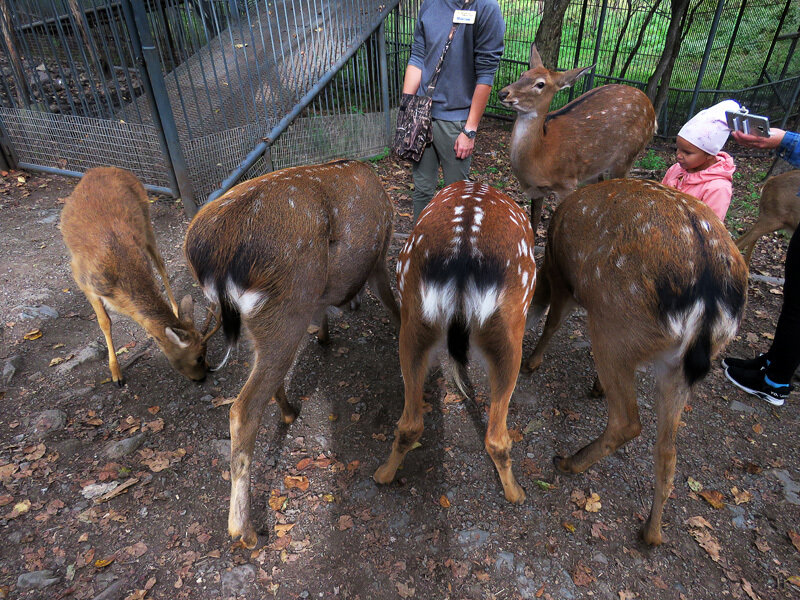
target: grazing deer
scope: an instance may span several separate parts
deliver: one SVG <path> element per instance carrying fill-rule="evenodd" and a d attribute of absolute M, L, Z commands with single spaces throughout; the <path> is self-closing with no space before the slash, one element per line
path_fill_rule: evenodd
<path fill-rule="evenodd" d="M 157 249 L 149 214 L 149 204 L 146 192 L 140 181 L 130 172 L 113 166 L 89 169 L 66 201 L 62 212 L 60 226 L 64 241 L 70 253 L 73 277 L 95 311 L 98 323 L 105 337 L 109 355 L 109 365 L 113 382 L 122 387 L 124 381 L 113 344 L 108 309 L 132 317 L 154 339 L 175 370 L 192 380 L 202 381 L 206 374 L 206 341 L 210 335 L 203 337 L 193 326 L 193 302 L 191 296 L 184 297 L 179 310 L 172 293 L 164 263 Z M 164 301 L 153 276 L 150 260 L 155 265 L 165 286 L 170 305 Z"/>
<path fill-rule="evenodd" d="M 800 188 L 800 170 L 795 169 L 770 178 L 763 186 L 759 203 L 759 215 L 755 224 L 746 232 L 735 241 L 737 248 L 744 253 L 746 262 L 748 266 L 756 243 L 761 236 L 785 228 L 791 237 L 800 222 L 800 198 L 797 193 Z"/>
<path fill-rule="evenodd" d="M 653 107 L 647 96 L 638 89 L 624 85 L 606 85 L 588 91 L 557 111 L 547 112 L 556 91 L 569 87 L 593 67 L 578 68 L 563 72 L 551 71 L 544 67 L 536 48 L 532 44 L 530 56 L 530 70 L 524 72 L 518 81 L 503 88 L 497 95 L 501 102 L 518 113 L 512 132 L 510 154 L 512 170 L 519 181 L 523 192 L 531 201 L 531 221 L 535 232 L 541 216 L 543 200 L 548 194 L 564 197 L 584 182 L 597 180 L 605 171 L 612 177 L 625 177 L 638 154 L 643 150 L 656 131 L 657 123 Z"/>
<path fill-rule="evenodd" d="M 189 266 L 208 299 L 220 306 L 223 330 L 228 342 L 228 356 L 243 327 L 252 339 L 255 351 L 252 371 L 230 410 L 231 456 L 231 490 L 228 533 L 250 549 L 258 542 L 250 517 L 250 465 L 263 409 L 269 399 L 275 396 L 285 424 L 293 422 L 297 414 L 286 398 L 284 380 L 310 322 L 320 323 L 320 341 L 327 341 L 326 307 L 347 305 L 367 282 L 396 320 L 400 317 L 390 285 L 385 260 L 392 235 L 393 205 L 370 167 L 358 161 L 338 161 L 320 165 L 288 168 L 240 184 L 199 211 L 187 231 L 184 247 Z"/>
<path fill-rule="evenodd" d="M 405 389 L 405 406 L 397 427 L 390 457 L 373 475 L 377 483 L 391 483 L 404 457 L 423 432 L 423 388 L 429 364 L 429 353 L 440 338 L 446 333 L 448 349 L 456 364 L 456 381 L 462 390 L 470 341 L 474 342 L 488 362 L 491 393 L 491 404 L 485 446 L 499 473 L 506 499 L 514 504 L 524 502 L 525 494 L 512 475 L 510 453 L 511 443 L 506 424 L 507 410 L 519 371 L 527 310 L 535 287 L 534 236 L 526 213 L 508 196 L 484 184 L 461 181 L 447 186 L 436 195 L 421 214 L 398 257 L 397 278 L 401 301 L 401 320 L 399 354 Z"/>
<path fill-rule="evenodd" d="M 613 180 L 585 187 L 568 196 L 555 211 L 548 231 L 542 278 L 534 296 L 532 321 L 550 306 L 543 333 L 526 365 L 531 371 L 540 365 L 547 344 L 573 306 L 582 305 L 588 313 L 588 329 L 599 379 L 606 393 L 609 420 L 603 434 L 571 457 L 554 459 L 559 470 L 578 474 L 641 433 L 636 396 L 635 375 L 637 364 L 654 362 L 656 383 L 657 440 L 655 447 L 655 492 L 650 514 L 642 532 L 645 542 L 656 546 L 662 542 L 661 525 L 663 506 L 671 491 L 676 461 L 675 441 L 680 417 L 694 385 L 708 373 L 712 359 L 734 335 L 744 312 L 748 271 L 723 224 L 706 205 L 686 194 L 654 182 L 635 180 Z"/>

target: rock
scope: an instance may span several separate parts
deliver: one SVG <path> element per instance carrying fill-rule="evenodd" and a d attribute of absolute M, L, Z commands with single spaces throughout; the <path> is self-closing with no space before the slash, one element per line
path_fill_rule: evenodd
<path fill-rule="evenodd" d="M 104 450 L 104 454 L 111 459 L 118 459 L 128 455 L 135 451 L 143 442 L 145 437 L 143 433 L 138 433 L 125 439 L 107 444 Z"/>
<path fill-rule="evenodd" d="M 84 487 L 81 492 L 85 498 L 90 500 L 103 495 L 117 488 L 121 484 L 114 480 L 113 482 L 94 484 L 90 484 Z"/>
<path fill-rule="evenodd" d="M 214 452 L 222 457 L 225 461 L 229 462 L 231 457 L 231 441 L 228 439 L 218 439 L 212 441 L 211 445 Z"/>
<path fill-rule="evenodd" d="M 82 445 L 82 443 L 79 439 L 73 438 L 64 441 L 53 444 L 53 448 L 57 451 L 60 456 L 64 457 L 68 457 L 77 452 Z"/>
<path fill-rule="evenodd" d="M 256 567 L 251 564 L 246 564 L 234 568 L 222 574 L 221 579 L 222 598 L 226 598 L 243 596 L 250 597 L 255 597 L 255 591 Z"/>
<path fill-rule="evenodd" d="M 104 589 L 104 590 L 95 596 L 93 600 L 121 600 L 126 596 L 125 592 L 127 591 L 127 581 L 123 580 L 118 580 Z"/>
<path fill-rule="evenodd" d="M 58 403 L 64 403 L 79 397 L 85 396 L 94 390 L 92 387 L 82 387 L 73 390 L 69 390 L 61 394 L 58 399 Z"/>
<path fill-rule="evenodd" d="M 598 563 L 605 565 L 609 564 L 608 563 L 608 559 L 603 553 L 599 552 L 595 552 L 592 556 L 592 561 Z"/>
<path fill-rule="evenodd" d="M 18 318 L 21 320 L 29 320 L 36 319 L 41 320 L 56 319 L 59 317 L 59 313 L 51 307 L 46 305 L 37 305 L 35 306 L 19 306 L 15 308 L 13 312 L 18 313 Z"/>
<path fill-rule="evenodd" d="M 732 400 L 729 406 L 729 410 L 751 414 L 756 412 L 756 410 L 753 406 L 740 402 L 736 400 Z"/>
<path fill-rule="evenodd" d="M 800 506 L 800 496 L 797 494 L 800 493 L 800 485 L 791 478 L 788 471 L 784 469 L 779 470 L 774 469 L 769 472 L 778 479 L 783 484 L 784 492 L 784 496 L 787 502 L 791 504 Z"/>
<path fill-rule="evenodd" d="M 54 577 L 54 573 L 50 570 L 42 570 L 40 571 L 30 572 L 19 575 L 17 579 L 17 589 L 43 589 L 52 585 L 59 581 L 59 577 Z"/>
<path fill-rule="evenodd" d="M 489 536 L 489 532 L 474 528 L 473 529 L 463 530 L 458 533 L 458 542 L 462 547 L 465 552 L 470 552 L 478 549 L 487 543 Z"/>
<path fill-rule="evenodd" d="M 509 552 L 500 552 L 497 556 L 495 563 L 495 569 L 500 570 L 507 570 L 513 573 L 515 559 L 514 554 Z"/>
<path fill-rule="evenodd" d="M 67 417 L 65 413 L 58 409 L 52 409 L 41 412 L 32 419 L 30 426 L 30 431 L 33 436 L 40 438 L 44 437 L 50 433 L 63 429 L 66 425 Z"/>
<path fill-rule="evenodd" d="M 2 379 L 3 385 L 8 386 L 16 373 L 20 369 L 22 361 L 21 356 L 15 355 L 8 358 L 4 363 L 2 373 Z"/>
<path fill-rule="evenodd" d="M 103 350 L 98 342 L 92 342 L 77 353 L 75 357 L 70 360 L 59 365 L 56 368 L 57 373 L 62 374 L 70 371 L 76 367 L 87 362 L 100 360 Z"/>
<path fill-rule="evenodd" d="M 390 530 L 396 533 L 405 532 L 410 521 L 410 517 L 408 513 L 404 511 L 396 511 L 390 518 L 387 524 Z"/>
<path fill-rule="evenodd" d="M 371 477 L 362 480 L 350 488 L 350 496 L 352 500 L 359 501 L 370 501 L 377 495 L 378 491 L 377 485 Z"/>
<path fill-rule="evenodd" d="M 60 215 L 60 210 L 56 209 L 52 210 L 43 211 L 43 217 L 37 221 L 40 224 L 52 224 L 56 223 L 59 219 Z M 45 76 L 49 81 L 49 76 L 45 73 L 40 73 L 40 77 Z"/>

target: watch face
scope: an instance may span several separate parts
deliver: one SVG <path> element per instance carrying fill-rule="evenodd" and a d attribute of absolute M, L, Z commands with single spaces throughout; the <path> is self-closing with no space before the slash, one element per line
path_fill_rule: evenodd
<path fill-rule="evenodd" d="M 471 131 L 464 129 L 462 129 L 462 131 L 468 138 L 473 139 L 476 137 L 476 131 Z"/>

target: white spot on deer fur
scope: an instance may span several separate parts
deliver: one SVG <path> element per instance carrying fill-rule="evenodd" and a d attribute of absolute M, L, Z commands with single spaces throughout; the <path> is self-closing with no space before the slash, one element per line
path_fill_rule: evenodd
<path fill-rule="evenodd" d="M 460 235 L 463 231 L 463 227 L 459 225 L 453 228 L 453 233 L 456 235 Z"/>
<path fill-rule="evenodd" d="M 295 208 L 294 200 L 290 199 L 288 201 L 289 206 L 293 209 Z"/>
<path fill-rule="evenodd" d="M 681 340 L 681 344 L 680 355 L 683 356 L 687 347 L 693 342 L 700 328 L 705 308 L 703 301 L 698 299 L 686 310 L 668 316 L 668 323 L 671 333 L 676 340 Z"/>
<path fill-rule="evenodd" d="M 701 221 L 701 225 L 706 232 L 710 231 L 711 226 L 710 225 L 706 220 L 702 220 L 704 221 Z"/>
<path fill-rule="evenodd" d="M 615 263 L 617 267 L 621 269 L 623 266 L 626 260 L 626 256 L 625 255 L 621 255 L 616 259 Z"/>
<path fill-rule="evenodd" d="M 725 309 L 723 305 L 718 302 L 718 316 L 714 321 L 712 328 L 712 337 L 716 343 L 723 343 L 729 340 L 735 335 L 738 328 L 738 321 L 735 316 Z"/>
<path fill-rule="evenodd" d="M 263 292 L 252 290 L 243 290 L 236 285 L 233 281 L 229 280 L 226 286 L 226 292 L 229 299 L 232 303 L 236 305 L 240 313 L 245 316 L 250 316 L 258 312 L 258 311 L 267 299 L 267 294 Z"/>
<path fill-rule="evenodd" d="M 426 285 L 425 281 L 421 285 L 420 294 L 422 306 L 422 315 L 425 320 L 432 324 L 442 322 L 449 323 L 456 309 L 456 293 L 457 291 L 455 281 L 450 281 L 444 284 L 438 284 Z"/>
<path fill-rule="evenodd" d="M 461 214 L 464 210 L 464 206 L 459 205 L 454 208 L 454 214 L 457 215 L 461 215 Z"/>
<path fill-rule="evenodd" d="M 475 320 L 481 326 L 497 309 L 499 296 L 497 287 L 491 287 L 479 292 L 474 280 L 470 279 L 466 287 L 464 294 L 464 311 L 466 318 L 470 321 Z"/>
<path fill-rule="evenodd" d="M 216 289 L 215 289 L 213 280 L 209 278 L 202 286 L 202 290 L 205 297 L 212 303 L 218 304 L 219 300 Z"/>
<path fill-rule="evenodd" d="M 527 285 L 529 277 L 529 273 L 526 271 L 522 273 L 521 285 L 524 287 Z"/>

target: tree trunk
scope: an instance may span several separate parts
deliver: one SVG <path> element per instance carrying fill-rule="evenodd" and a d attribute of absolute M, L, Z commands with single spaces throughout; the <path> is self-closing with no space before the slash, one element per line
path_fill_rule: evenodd
<path fill-rule="evenodd" d="M 6 0 L 0 0 L 0 28 L 7 48 L 9 53 L 9 60 L 15 83 L 15 89 L 20 108 L 28 108 L 30 105 L 30 96 L 22 61 L 17 53 L 16 38 L 11 17 L 11 12 Z"/>
<path fill-rule="evenodd" d="M 619 76 L 619 77 L 624 79 L 628 69 L 640 48 L 648 26 L 658 6 L 658 2 L 653 2 L 652 6 L 648 12 L 644 21 L 641 27 L 636 41 L 624 64 Z"/>
<path fill-rule="evenodd" d="M 657 116 L 666 98 L 674 62 L 680 49 L 682 24 L 691 0 L 671 0 L 671 18 L 667 33 L 664 49 L 654 72 L 648 81 L 646 89 L 646 93 L 653 103 Z"/>
<path fill-rule="evenodd" d="M 620 31 L 617 35 L 617 39 L 608 70 L 609 75 L 613 75 L 622 42 L 633 15 L 633 0 L 627 0 L 627 10 L 625 19 Z"/>
<path fill-rule="evenodd" d="M 551 69 L 556 69 L 558 65 L 558 56 L 561 42 L 563 18 L 571 0 L 545 0 L 543 17 L 535 37 L 535 43 L 543 64 Z"/>

